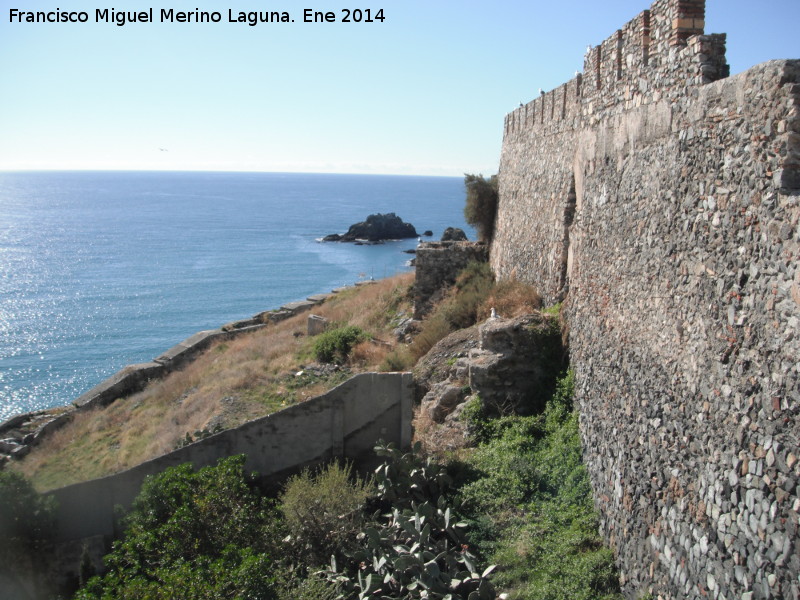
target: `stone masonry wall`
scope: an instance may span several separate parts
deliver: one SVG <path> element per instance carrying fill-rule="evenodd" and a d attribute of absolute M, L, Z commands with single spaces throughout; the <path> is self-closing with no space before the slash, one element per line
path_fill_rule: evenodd
<path fill-rule="evenodd" d="M 421 319 L 441 296 L 455 281 L 458 274 L 471 262 L 486 262 L 488 258 L 488 247 L 480 242 L 426 242 L 420 244 L 416 251 L 415 267 L 416 271 L 414 289 L 414 319 Z"/>
<path fill-rule="evenodd" d="M 601 529 L 616 551 L 626 597 L 743 599 L 800 598 L 800 272 L 800 60 L 771 61 L 731 78 L 724 78 L 724 36 L 702 36 L 703 1 L 660 0 L 587 56 L 587 67 L 580 77 L 507 116 L 500 173 L 500 207 L 490 263 L 500 277 L 515 276 L 538 286 L 547 303 L 563 298 L 570 327 L 570 360 L 576 372 L 584 452 L 601 518 Z"/>

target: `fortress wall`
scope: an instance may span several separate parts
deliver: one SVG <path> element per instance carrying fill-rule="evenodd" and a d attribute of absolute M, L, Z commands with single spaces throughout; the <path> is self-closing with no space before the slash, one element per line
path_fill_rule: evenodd
<path fill-rule="evenodd" d="M 495 236 L 490 253 L 490 261 L 497 276 L 502 279 L 515 277 L 535 284 L 544 298 L 550 303 L 559 299 L 564 285 L 562 274 L 564 262 L 563 250 L 564 230 L 563 222 L 573 184 L 572 155 L 575 151 L 576 138 L 565 120 L 537 128 L 537 136 L 533 140 L 526 131 L 512 132 L 504 138 L 499 183 L 499 207 L 496 223 Z M 560 148 L 559 152 L 546 152 L 543 148 Z M 559 125 L 563 126 L 564 131 L 559 131 Z M 525 205 L 525 210 L 516 209 Z"/>
<path fill-rule="evenodd" d="M 569 119 L 535 119 L 523 128 L 516 111 L 507 119 L 501 161 L 497 231 L 489 257 L 500 278 L 517 277 L 536 285 L 548 303 L 563 299 L 570 327 L 571 362 L 576 371 L 584 451 L 605 536 L 615 547 L 627 597 L 637 598 L 651 591 L 664 598 L 800 598 L 800 422 L 800 229 L 800 61 L 770 61 L 738 76 L 709 83 L 726 75 L 723 35 L 702 35 L 702 2 L 660 0 L 589 54 L 583 75 L 569 83 L 581 86 L 580 114 Z M 550 92 L 532 102 L 536 110 L 555 94 Z M 607 56 L 619 48 L 621 60 Z"/>
<path fill-rule="evenodd" d="M 795 264 L 800 250 L 798 194 L 783 193 L 775 180 L 781 157 L 768 157 L 779 136 L 763 133 L 770 123 L 786 122 L 788 104 L 797 102 L 796 84 L 779 84 L 787 75 L 800 82 L 800 63 L 774 62 L 701 89 L 695 100 L 674 111 L 661 103 L 644 107 L 581 134 L 574 165 L 583 182 L 572 234 L 567 311 L 571 328 L 571 358 L 578 377 L 583 442 L 604 532 L 617 551 L 629 594 L 652 587 L 670 598 L 736 598 L 753 591 L 754 598 L 797 597 L 800 566 L 797 529 L 800 496 L 798 464 L 800 393 L 800 329 L 800 271 Z M 768 101 L 759 90 L 772 90 Z"/>

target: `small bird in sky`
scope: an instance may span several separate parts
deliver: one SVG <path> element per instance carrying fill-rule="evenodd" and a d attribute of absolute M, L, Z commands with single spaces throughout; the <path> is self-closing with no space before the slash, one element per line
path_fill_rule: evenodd
<path fill-rule="evenodd" d="M 162 152 L 168 152 L 168 149 L 164 148 L 160 148 L 158 149 Z"/>

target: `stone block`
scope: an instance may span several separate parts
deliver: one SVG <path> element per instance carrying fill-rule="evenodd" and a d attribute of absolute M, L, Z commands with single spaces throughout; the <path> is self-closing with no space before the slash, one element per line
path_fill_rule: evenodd
<path fill-rule="evenodd" d="M 225 334 L 220 328 L 216 330 L 208 330 L 199 332 L 172 347 L 154 359 L 155 362 L 174 368 L 184 363 L 201 350 L 208 347 L 213 340 Z"/>
<path fill-rule="evenodd" d="M 778 189 L 784 191 L 793 191 L 800 190 L 800 167 L 790 167 L 786 167 L 775 171 L 773 177 L 774 186 Z"/>
<path fill-rule="evenodd" d="M 327 300 L 330 296 L 330 294 L 317 294 L 308 297 L 307 300 L 316 304 L 320 304 Z"/>
<path fill-rule="evenodd" d="M 165 374 L 166 370 L 163 362 L 154 362 L 131 365 L 126 367 L 83 394 L 72 403 L 81 410 L 99 406 L 104 406 L 123 396 L 140 391 L 149 380 L 159 378 Z"/>
<path fill-rule="evenodd" d="M 298 314 L 306 311 L 311 309 L 319 303 L 307 300 L 300 301 L 291 302 L 281 306 L 280 310 L 289 312 L 293 314 Z"/>
<path fill-rule="evenodd" d="M 222 331 L 227 332 L 235 331 L 251 327 L 262 324 L 262 322 L 258 315 L 248 319 L 240 320 L 231 322 L 224 325 L 221 328 Z"/>
<path fill-rule="evenodd" d="M 432 304 L 437 301 L 455 281 L 458 274 L 471 262 L 486 262 L 488 258 L 488 249 L 485 244 L 477 242 L 423 242 L 417 248 L 415 263 L 416 275 L 414 289 L 414 319 L 422 319 L 429 311 Z"/>
<path fill-rule="evenodd" d="M 272 323 L 276 323 L 284 320 L 294 316 L 294 312 L 289 310 L 278 310 L 276 311 L 269 311 L 267 319 Z"/>
<path fill-rule="evenodd" d="M 314 336 L 322 333 L 328 328 L 328 320 L 324 317 L 312 314 L 307 317 L 307 336 Z"/>

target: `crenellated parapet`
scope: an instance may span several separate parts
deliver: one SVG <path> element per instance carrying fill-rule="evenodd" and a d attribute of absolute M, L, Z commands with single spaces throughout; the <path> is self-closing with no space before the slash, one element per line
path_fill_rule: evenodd
<path fill-rule="evenodd" d="M 726 36 L 722 34 L 704 35 L 705 0 L 655 0 L 650 9 L 642 12 L 597 46 L 587 48 L 582 73 L 560 87 L 545 93 L 507 115 L 505 122 L 505 135 L 526 131 L 546 131 L 578 126 L 585 121 L 594 122 L 606 115 L 657 101 L 664 97 L 685 94 L 685 87 L 705 84 L 728 76 L 729 69 L 725 59 Z"/>

